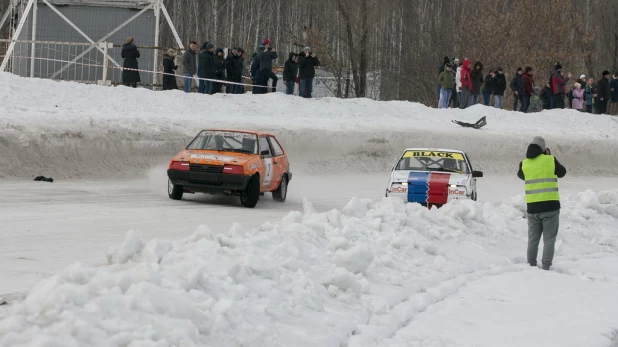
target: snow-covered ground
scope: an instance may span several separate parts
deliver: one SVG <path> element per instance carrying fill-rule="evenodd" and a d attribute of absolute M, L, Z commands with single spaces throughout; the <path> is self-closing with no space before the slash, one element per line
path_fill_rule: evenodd
<path fill-rule="evenodd" d="M 466 110 L 435 110 L 411 103 L 328 99 L 308 100 L 282 95 L 204 95 L 99 87 L 21 78 L 0 73 L 0 212 L 0 293 L 11 303 L 0 307 L 0 346 L 555 346 L 618 346 L 618 207 L 617 118 L 563 110 L 526 115 L 476 106 Z M 240 208 L 235 198 L 199 195 L 175 202 L 166 197 L 165 163 L 202 127 L 225 127 L 266 129 L 276 133 L 290 153 L 294 175 L 286 204 L 275 203 L 267 193 L 255 209 Z M 388 171 L 398 153 L 406 146 L 459 147 L 471 152 L 473 162 L 486 173 L 479 181 L 479 202 L 455 202 L 435 211 L 383 197 Z M 560 183 L 563 206 L 553 271 L 545 271 L 525 265 L 527 234 L 522 182 L 514 175 L 530 138 L 541 134 L 569 172 Z M 464 129 L 450 122 L 451 118 L 473 122 L 486 115 L 489 123 L 483 130 Z M 35 175 L 53 176 L 55 183 L 31 181 Z"/>
<path fill-rule="evenodd" d="M 547 272 L 525 265 L 526 227 L 521 196 L 502 202 L 458 202 L 435 211 L 389 199 L 352 198 L 341 209 L 317 208 L 307 200 L 300 207 L 297 198 L 291 201 L 298 209 L 253 228 L 235 223 L 228 229 L 215 227 L 221 220 L 210 221 L 211 215 L 231 218 L 235 213 L 217 211 L 208 201 L 171 203 L 146 201 L 136 207 L 121 203 L 123 196 L 96 203 L 86 198 L 77 198 L 83 208 L 60 202 L 69 211 L 57 218 L 69 220 L 38 225 L 38 236 L 23 237 L 21 249 L 37 258 L 6 261 L 3 265 L 55 268 L 44 263 L 66 262 L 71 256 L 84 262 L 72 265 L 36 285 L 24 302 L 16 301 L 0 312 L 0 345 L 42 345 L 87 346 L 205 346 L 225 345 L 242 346 L 522 346 L 610 346 L 618 319 L 618 292 L 616 225 L 618 214 L 618 191 L 600 193 L 586 192 L 565 195 L 554 271 Z M 142 222 L 147 220 L 119 244 L 120 228 Z M 87 220 L 93 213 L 79 214 L 90 205 L 104 215 Z M 198 225 L 195 235 L 188 232 L 188 224 Z M 274 203 L 265 203 L 266 214 L 271 214 Z M 243 208 L 233 207 L 239 216 L 247 213 Z M 158 223 L 168 226 L 167 232 L 153 226 Z M 57 230 L 58 224 L 74 225 L 70 228 Z M 83 232 L 74 231 L 76 223 L 84 226 Z M 48 213 L 41 211 L 39 216 L 46 221 Z"/>

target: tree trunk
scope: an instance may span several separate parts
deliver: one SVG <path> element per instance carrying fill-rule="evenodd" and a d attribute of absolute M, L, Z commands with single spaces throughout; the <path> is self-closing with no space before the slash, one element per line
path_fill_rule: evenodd
<path fill-rule="evenodd" d="M 359 54 L 360 58 L 359 65 L 359 86 L 357 92 L 357 97 L 365 97 L 367 90 L 367 62 L 369 50 L 368 49 L 368 34 L 369 30 L 368 25 L 368 0 L 361 0 L 361 37 L 359 46 Z"/>

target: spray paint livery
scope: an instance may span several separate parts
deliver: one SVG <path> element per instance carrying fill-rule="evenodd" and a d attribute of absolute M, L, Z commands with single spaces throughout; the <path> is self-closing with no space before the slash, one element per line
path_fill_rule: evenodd
<path fill-rule="evenodd" d="M 484 176 L 481 171 L 473 171 L 469 158 L 464 151 L 451 149 L 429 148 L 407 148 L 401 155 L 392 170 L 386 190 L 386 197 L 398 197 L 407 202 L 421 204 L 428 207 L 435 206 L 439 207 L 453 200 L 460 199 L 477 199 L 476 178 Z"/>
<path fill-rule="evenodd" d="M 242 205 L 246 207 L 254 207 L 261 196 L 268 192 L 272 192 L 274 201 L 285 202 L 287 193 L 287 187 L 292 177 L 287 154 L 274 135 L 254 131 L 219 129 L 207 129 L 200 132 L 185 149 L 172 158 L 167 171 L 168 177 L 168 194 L 171 199 L 178 200 L 182 199 L 183 193 L 218 193 L 230 195 L 239 195 Z"/>

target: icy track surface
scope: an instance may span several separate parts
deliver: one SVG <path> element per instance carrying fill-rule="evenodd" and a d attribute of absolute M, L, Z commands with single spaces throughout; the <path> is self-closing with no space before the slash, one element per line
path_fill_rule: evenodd
<path fill-rule="evenodd" d="M 23 302 L 17 302 L 0 311 L 0 345 L 9 346 L 323 346 L 610 346 L 618 330 L 618 277 L 615 270 L 618 266 L 618 190 L 595 193 L 588 191 L 565 197 L 553 272 L 529 267 L 521 255 L 526 245 L 524 205 L 521 195 L 505 203 L 454 202 L 437 211 L 387 198 L 375 200 L 353 198 L 341 209 L 317 211 L 310 201 L 304 200 L 302 212 L 293 210 L 277 222 L 267 222 L 254 230 L 237 224 L 222 233 L 202 224 L 194 234 L 181 240 L 152 239 L 146 242 L 130 231 L 122 243 L 107 249 L 107 265 L 94 267 L 76 264 L 36 285 Z"/>

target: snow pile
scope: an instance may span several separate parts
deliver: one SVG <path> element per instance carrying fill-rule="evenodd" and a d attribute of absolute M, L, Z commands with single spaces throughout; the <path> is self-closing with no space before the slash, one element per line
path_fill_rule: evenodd
<path fill-rule="evenodd" d="M 489 173 L 512 173 L 524 155 L 527 144 L 534 135 L 545 135 L 547 144 L 573 174 L 618 174 L 618 162 L 612 159 L 618 157 L 618 118 L 610 116 L 592 115 L 570 110 L 553 110 L 541 113 L 525 114 L 476 105 L 466 110 L 440 110 L 426 107 L 420 104 L 400 101 L 380 102 L 364 99 L 307 99 L 275 93 L 264 95 L 216 95 L 186 94 L 181 91 L 155 92 L 143 88 L 109 87 L 19 77 L 8 73 L 0 73 L 0 152 L 0 178 L 30 178 L 40 175 L 51 176 L 58 179 L 75 178 L 143 178 L 150 167 L 166 164 L 201 128 L 216 127 L 241 128 L 272 131 L 279 137 L 290 155 L 293 167 L 306 173 L 383 172 L 391 168 L 403 148 L 417 146 L 458 148 L 468 151 L 474 164 Z M 483 116 L 487 117 L 488 125 L 479 131 L 450 123 L 454 119 L 473 123 Z"/>
<path fill-rule="evenodd" d="M 618 281 L 614 265 L 618 264 L 617 221 L 618 191 L 588 192 L 564 197 L 560 231 L 557 244 L 554 272 L 545 272 L 525 265 L 526 233 L 525 205 L 521 196 L 503 204 L 456 201 L 437 210 L 388 198 L 377 201 L 353 198 L 343 209 L 319 212 L 306 200 L 303 212 L 291 212 L 277 223 L 266 223 L 253 231 L 236 224 L 225 232 L 215 232 L 203 225 L 191 236 L 180 241 L 152 240 L 145 242 L 131 231 L 123 243 L 108 250 L 108 265 L 93 268 L 77 264 L 35 286 L 24 301 L 9 306 L 0 316 L 0 345 L 5 346 L 272 346 L 379 346 L 384 345 L 439 346 L 465 345 L 465 340 L 476 346 L 517 346 L 523 336 L 540 345 L 580 346 L 582 336 L 587 346 L 607 345 L 607 335 L 618 328 L 618 303 L 615 299 Z M 529 336 L 530 326 L 517 329 L 518 339 L 495 340 L 505 338 L 491 332 L 494 323 L 505 329 L 517 316 L 534 326 L 534 312 L 546 312 L 548 306 L 561 321 L 544 320 L 539 335 Z M 443 307 L 460 308 L 461 293 L 482 300 L 483 310 L 450 315 Z M 576 273 L 564 268 L 603 255 L 615 263 L 604 268 L 585 265 Z M 571 300 L 604 307 L 590 307 L 585 324 L 574 318 L 583 313 L 575 308 L 573 313 L 562 307 Z M 519 302 L 533 299 L 528 312 L 517 311 L 517 305 L 498 306 L 512 295 L 519 297 Z M 546 290 L 559 291 L 561 297 L 538 301 Z M 462 341 L 441 327 L 469 334 Z M 422 325 L 434 317 L 440 317 L 439 324 Z M 499 309 L 504 315 L 490 319 Z M 417 321 L 420 314 L 432 318 Z M 518 288 L 511 294 L 507 285 Z"/>

